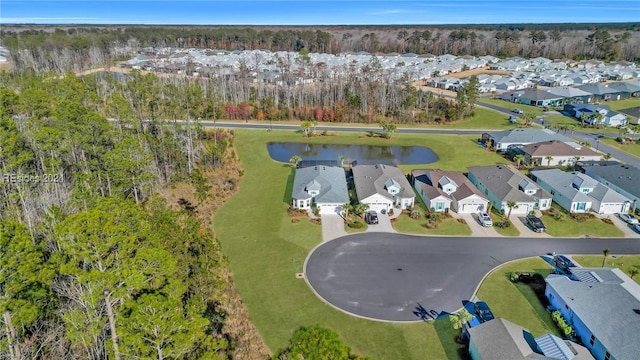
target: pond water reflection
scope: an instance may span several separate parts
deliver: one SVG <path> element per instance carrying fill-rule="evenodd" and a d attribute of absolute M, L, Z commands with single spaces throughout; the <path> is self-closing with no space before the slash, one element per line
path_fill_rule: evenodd
<path fill-rule="evenodd" d="M 344 156 L 344 163 L 346 164 L 355 161 L 359 164 L 386 164 L 390 165 L 407 164 L 425 164 L 434 162 L 438 160 L 437 156 L 431 149 L 421 146 L 391 146 L 369 145 L 337 144 L 315 144 L 283 142 L 272 142 L 267 144 L 268 152 L 272 159 L 282 162 L 289 162 L 292 156 L 297 155 L 304 160 L 315 161 L 313 160 L 334 161 L 338 161 L 341 155 Z"/>

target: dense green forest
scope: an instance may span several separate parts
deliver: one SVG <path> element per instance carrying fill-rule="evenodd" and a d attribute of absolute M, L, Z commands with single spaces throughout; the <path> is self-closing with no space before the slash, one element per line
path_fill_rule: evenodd
<path fill-rule="evenodd" d="M 338 53 L 352 51 L 367 51 L 373 53 L 407 52 L 440 54 L 513 56 L 584 59 L 589 58 L 599 58 L 607 60 L 640 60 L 640 25 L 636 23 L 622 24 L 512 24 L 490 25 L 386 26 L 281 27 L 233 27 L 159 26 L 77 26 L 55 27 L 32 25 L 4 27 L 0 32 L 1 43 L 10 50 L 13 63 L 18 69 L 31 68 L 46 71 L 52 70 L 62 72 L 104 65 L 116 59 L 127 58 L 147 48 L 170 47 L 184 48 L 188 47 L 236 50 L 264 49 L 274 51 L 306 51 L 324 53 Z"/>
<path fill-rule="evenodd" d="M 0 311 L 3 315 L 0 342 L 0 357 L 16 359 L 56 358 L 111 359 L 153 358 L 162 359 L 197 358 L 229 358 L 236 340 L 225 328 L 226 312 L 221 303 L 226 287 L 224 259 L 210 232 L 194 214 L 209 195 L 203 174 L 234 160 L 232 149 L 233 134 L 224 131 L 208 134 L 191 125 L 144 125 L 129 119 L 111 123 L 98 113 L 101 96 L 113 99 L 115 95 L 100 94 L 87 82 L 73 76 L 63 78 L 32 73 L 11 74 L 3 73 L 0 79 L 0 192 Z M 174 208 L 155 193 L 158 187 L 183 181 L 192 183 L 199 193 L 197 205 L 184 198 L 182 209 Z"/>

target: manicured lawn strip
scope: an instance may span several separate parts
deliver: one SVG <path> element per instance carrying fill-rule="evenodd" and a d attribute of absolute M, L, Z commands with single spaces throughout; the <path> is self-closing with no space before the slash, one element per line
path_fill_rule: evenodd
<path fill-rule="evenodd" d="M 530 113 L 536 116 L 540 116 L 544 113 L 543 109 L 533 106 L 517 103 L 507 101 L 499 99 L 487 98 L 480 98 L 479 101 L 480 102 L 488 103 L 508 109 L 513 110 L 517 108 L 520 109 L 526 113 Z"/>
<path fill-rule="evenodd" d="M 570 117 L 562 115 L 549 115 L 544 117 L 545 125 L 547 128 L 551 128 L 554 125 L 560 126 L 575 127 L 575 129 L 579 129 L 580 123 L 576 118 Z M 568 131 L 567 135 L 571 134 Z"/>
<path fill-rule="evenodd" d="M 508 122 L 508 115 L 490 109 L 482 108 L 478 106 L 475 106 L 474 115 L 463 120 L 448 124 L 439 125 L 434 127 L 449 129 L 505 129 L 514 128 L 517 126 Z"/>
<path fill-rule="evenodd" d="M 471 137 L 456 136 L 394 135 L 392 140 L 358 138 L 356 134 L 344 134 L 334 137 L 304 139 L 297 133 L 290 131 L 275 131 L 271 132 L 239 130 L 235 142 L 235 147 L 244 165 L 244 175 L 240 184 L 240 191 L 215 214 L 214 227 L 224 253 L 229 259 L 234 281 L 254 323 L 273 352 L 284 347 L 293 332 L 302 325 L 320 324 L 336 331 L 346 343 L 359 353 L 368 355 L 375 359 L 446 359 L 448 354 L 456 353 L 458 346 L 450 337 L 441 338 L 442 331 L 437 331 L 433 323 L 393 324 L 364 320 L 347 315 L 321 302 L 312 292 L 304 281 L 295 278 L 295 274 L 302 271 L 304 261 L 309 251 L 321 241 L 321 228 L 305 219 L 294 225 L 286 213 L 289 194 L 284 194 L 291 166 L 272 161 L 266 150 L 266 141 L 303 141 L 333 143 L 361 143 L 399 145 L 419 144 L 429 146 L 441 156 L 438 167 L 460 169 L 477 163 L 492 164 L 501 159 L 493 153 L 484 151 L 471 141 Z M 411 165 L 404 169 L 424 167 Z"/>
<path fill-rule="evenodd" d="M 607 257 L 605 264 L 606 267 L 618 268 L 628 275 L 631 269 L 635 269 L 640 271 L 640 255 L 617 255 L 611 252 Z M 602 265 L 603 256 L 585 255 L 577 255 L 571 257 L 583 267 L 601 267 Z M 640 283 L 640 275 L 636 275 L 633 279 L 638 283 Z"/>
<path fill-rule="evenodd" d="M 510 237 L 518 237 L 520 234 L 519 230 L 513 225 L 513 221 L 512 219 L 512 224 L 510 227 L 506 228 L 500 228 L 494 225 L 494 228 L 500 235 Z M 492 219 L 493 223 L 495 224 L 496 222 L 503 221 L 503 216 L 495 213 L 493 211 L 489 214 Z"/>
<path fill-rule="evenodd" d="M 509 263 L 494 270 L 483 282 L 477 294 L 478 298 L 486 302 L 492 310 L 495 316 L 505 319 L 530 330 L 535 337 L 548 333 L 560 335 L 550 316 L 528 285 L 512 283 L 509 279 L 510 272 L 539 272 L 545 276 L 552 272 L 551 266 L 540 258 L 530 258 Z"/>
<path fill-rule="evenodd" d="M 616 148 L 629 154 L 633 155 L 637 157 L 640 157 L 640 147 L 637 143 L 633 144 L 622 144 L 618 143 L 615 139 L 607 138 L 602 138 L 599 140 L 603 142 L 606 144 Z"/>
<path fill-rule="evenodd" d="M 612 110 L 616 110 L 623 109 L 640 106 L 640 99 L 636 98 L 631 98 L 633 99 L 629 99 L 614 101 L 601 102 L 600 104 L 609 106 Z"/>
<path fill-rule="evenodd" d="M 548 235 L 560 237 L 578 237 L 586 235 L 601 237 L 624 237 L 624 233 L 614 225 L 608 224 L 597 218 L 587 220 L 582 223 L 572 219 L 567 215 L 564 221 L 555 220 L 552 216 L 543 215 L 541 219 L 545 225 Z"/>
<path fill-rule="evenodd" d="M 472 233 L 468 225 L 460 223 L 455 218 L 447 218 L 440 223 L 437 228 L 432 229 L 428 229 L 423 226 L 422 225 L 427 221 L 423 218 L 416 220 L 411 219 L 407 214 L 402 214 L 392 224 L 395 230 L 399 232 L 412 234 L 425 235 L 429 234 L 434 235 L 468 236 Z"/>

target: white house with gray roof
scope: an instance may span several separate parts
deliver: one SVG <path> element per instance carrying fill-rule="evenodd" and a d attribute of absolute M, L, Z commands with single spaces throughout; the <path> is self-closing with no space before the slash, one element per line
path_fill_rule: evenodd
<path fill-rule="evenodd" d="M 583 343 L 591 352 L 596 360 L 605 360 L 638 359 L 640 352 L 640 286 L 619 269 L 605 268 L 573 268 L 571 278 L 560 275 L 549 275 L 546 279 L 546 287 L 545 294 L 552 307 L 560 311 L 564 318 L 572 327 Z"/>
<path fill-rule="evenodd" d="M 297 169 L 295 175 L 292 193 L 292 208 L 306 210 L 315 205 L 319 209 L 321 214 L 331 214 L 340 213 L 344 204 L 350 202 L 348 191 L 345 171 L 342 167 L 324 166 L 316 166 Z"/>
<path fill-rule="evenodd" d="M 548 210 L 551 206 L 553 196 L 543 189 L 534 182 L 519 171 L 507 165 L 494 165 L 492 166 L 481 166 L 469 167 L 468 178 L 481 192 L 485 194 L 496 210 L 507 212 L 509 211 L 507 204 L 511 201 L 515 202 L 516 207 L 512 208 L 512 214 L 525 215 L 534 210 Z"/>
<path fill-rule="evenodd" d="M 640 180 L 640 169 L 630 165 L 617 163 L 615 164 L 600 166 L 589 166 L 583 167 L 585 174 L 589 175 L 597 180 L 631 200 L 634 211 L 640 204 L 640 186 L 638 183 Z"/>
<path fill-rule="evenodd" d="M 413 189 L 405 176 L 399 168 L 387 165 L 378 164 L 376 165 L 360 165 L 354 166 L 352 170 L 357 198 L 360 203 L 368 205 L 370 210 L 374 210 L 378 212 L 383 210 L 387 211 L 395 207 L 403 209 L 407 209 L 414 206 L 415 196 Z"/>
<path fill-rule="evenodd" d="M 553 195 L 553 200 L 566 210 L 572 213 L 582 213 L 592 211 L 601 214 L 613 214 L 623 212 L 628 212 L 631 205 L 631 200 L 589 176 L 578 172 L 564 172 L 558 169 L 532 170 L 531 175 L 538 185 L 549 192 Z"/>
<path fill-rule="evenodd" d="M 485 143 L 489 141 L 496 151 L 507 151 L 510 147 L 515 146 L 526 145 L 536 143 L 554 141 L 559 141 L 567 143 L 572 143 L 574 141 L 551 130 L 547 129 L 518 128 L 509 130 L 486 132 L 482 134 L 482 142 Z"/>

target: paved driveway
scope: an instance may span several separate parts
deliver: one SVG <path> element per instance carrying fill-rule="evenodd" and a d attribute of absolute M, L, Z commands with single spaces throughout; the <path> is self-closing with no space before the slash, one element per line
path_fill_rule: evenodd
<path fill-rule="evenodd" d="M 400 322 L 420 321 L 420 312 L 423 308 L 428 313 L 454 312 L 462 306 L 461 301 L 471 298 L 484 275 L 497 266 L 511 260 L 554 252 L 565 254 L 602 254 L 602 249 L 609 248 L 612 254 L 640 254 L 640 239 L 577 239 L 555 238 L 517 238 L 427 237 L 385 233 L 361 233 L 340 238 L 323 244 L 310 253 L 305 264 L 305 278 L 318 296 L 327 303 L 350 314 L 375 319 Z"/>
<path fill-rule="evenodd" d="M 615 215 L 609 215 L 609 217 L 618 228 L 622 230 L 627 238 L 640 238 L 640 234 L 635 231 L 631 226 L 619 218 Z"/>
<path fill-rule="evenodd" d="M 374 224 L 374 225 L 369 224 L 366 232 L 381 232 L 394 233 L 396 232 L 394 228 L 392 226 L 389 215 L 385 213 L 385 214 L 378 213 L 378 224 Z"/>
<path fill-rule="evenodd" d="M 519 230 L 521 236 L 540 238 L 550 238 L 551 236 L 546 233 L 538 233 L 532 230 L 532 229 L 526 222 L 526 215 L 512 215 L 511 220 L 512 224 Z"/>
<path fill-rule="evenodd" d="M 321 217 L 322 230 L 322 234 L 323 242 L 329 241 L 334 239 L 348 235 L 348 234 L 344 229 L 344 220 L 340 215 L 336 214 L 322 214 Z"/>
<path fill-rule="evenodd" d="M 476 237 L 501 237 L 502 235 L 497 232 L 493 227 L 484 227 L 479 223 L 477 214 L 458 214 L 457 216 L 465 220 L 472 232 L 471 236 Z"/>

